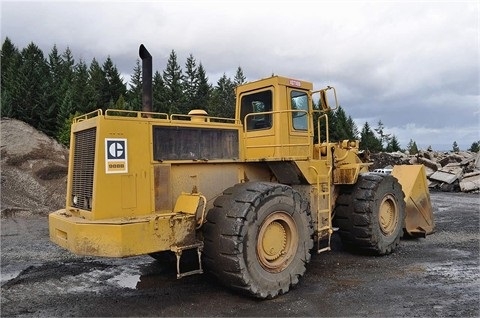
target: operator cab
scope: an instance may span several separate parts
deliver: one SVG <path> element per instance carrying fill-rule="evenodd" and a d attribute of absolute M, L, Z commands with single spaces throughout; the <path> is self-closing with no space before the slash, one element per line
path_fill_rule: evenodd
<path fill-rule="evenodd" d="M 309 115 L 312 111 L 310 93 L 313 87 L 312 83 L 278 76 L 272 77 L 249 83 L 237 87 L 236 96 L 237 94 L 236 120 L 242 122 L 243 128 L 246 160 L 256 161 L 261 160 L 273 161 L 278 160 L 308 158 L 312 152 L 311 148 L 313 133 L 313 124 Z"/>

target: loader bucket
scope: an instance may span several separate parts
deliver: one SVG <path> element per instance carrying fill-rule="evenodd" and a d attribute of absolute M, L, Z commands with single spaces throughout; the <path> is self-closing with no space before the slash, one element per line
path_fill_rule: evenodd
<path fill-rule="evenodd" d="M 412 237 L 423 237 L 434 232 L 434 220 L 425 170 L 424 165 L 398 165 L 393 167 L 392 175 L 397 178 L 402 187 L 405 197 L 406 207 L 405 232 Z"/>

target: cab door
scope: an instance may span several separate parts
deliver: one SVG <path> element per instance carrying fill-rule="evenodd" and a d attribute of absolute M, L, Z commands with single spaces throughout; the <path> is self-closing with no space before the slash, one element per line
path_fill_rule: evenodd
<path fill-rule="evenodd" d="M 307 91 L 291 88 L 287 88 L 287 104 L 289 108 L 289 145 L 289 156 L 295 159 L 306 159 L 311 154 L 311 132 L 309 110 L 309 100 Z"/>
<path fill-rule="evenodd" d="M 273 113 L 273 87 L 268 87 L 263 89 L 251 92 L 247 92 L 240 95 L 241 102 L 240 118 L 244 128 L 244 134 L 245 160 L 255 160 L 271 158 L 275 156 L 275 139 Z"/>

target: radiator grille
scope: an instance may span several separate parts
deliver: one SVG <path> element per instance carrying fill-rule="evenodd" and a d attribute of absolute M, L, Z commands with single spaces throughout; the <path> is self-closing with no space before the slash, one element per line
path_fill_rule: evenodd
<path fill-rule="evenodd" d="M 93 180 L 94 172 L 95 153 L 96 135 L 96 127 L 74 133 L 75 137 L 74 153 L 73 158 L 73 171 L 72 190 L 71 205 L 74 207 L 85 210 L 91 211 L 92 207 Z"/>

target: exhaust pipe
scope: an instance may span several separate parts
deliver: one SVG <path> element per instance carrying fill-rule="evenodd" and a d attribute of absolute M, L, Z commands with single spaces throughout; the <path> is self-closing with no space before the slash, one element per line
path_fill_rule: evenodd
<path fill-rule="evenodd" d="M 139 55 L 142 60 L 142 112 L 153 112 L 153 108 L 152 106 L 153 102 L 152 83 L 152 56 L 148 51 L 142 43 L 139 49 Z"/>

